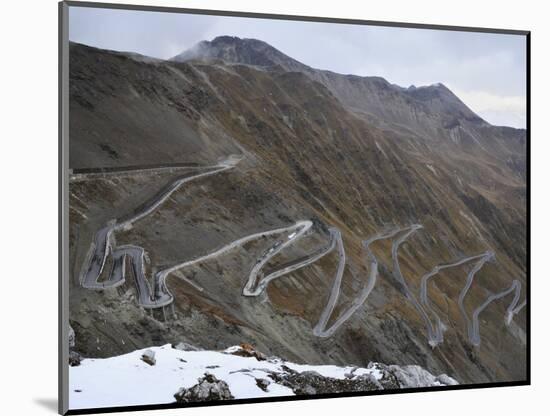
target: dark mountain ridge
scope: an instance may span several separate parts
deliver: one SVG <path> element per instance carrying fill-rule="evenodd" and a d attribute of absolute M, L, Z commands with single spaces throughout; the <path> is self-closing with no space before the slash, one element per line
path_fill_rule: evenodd
<path fill-rule="evenodd" d="M 265 67 L 273 67 L 278 66 L 282 68 L 286 71 L 303 72 L 309 67 L 286 55 L 265 42 L 255 39 L 243 39 L 231 36 L 219 36 L 210 41 L 202 41 L 191 48 L 169 59 L 178 62 L 186 62 L 194 59 L 198 60 L 217 59 L 222 60 L 228 63 L 244 64 Z"/>
<path fill-rule="evenodd" d="M 404 88 L 390 83 L 382 77 L 370 76 L 345 75 L 326 70 L 316 69 L 301 63 L 260 40 L 225 36 L 221 36 L 209 41 L 204 41 L 170 59 L 177 62 L 196 60 L 206 61 L 216 59 L 221 60 L 227 63 L 253 65 L 268 69 L 279 68 L 288 72 L 301 72 L 324 85 L 348 107 L 383 117 L 386 121 L 396 123 L 402 121 L 403 112 L 398 115 L 389 111 L 388 108 L 410 107 L 413 115 L 407 117 L 409 122 L 416 123 L 418 117 L 424 117 L 441 119 L 443 126 L 451 127 L 456 126 L 462 121 L 482 126 L 488 124 L 464 104 L 460 99 L 441 83 L 425 86 Z M 426 132 L 434 129 L 425 128 Z"/>

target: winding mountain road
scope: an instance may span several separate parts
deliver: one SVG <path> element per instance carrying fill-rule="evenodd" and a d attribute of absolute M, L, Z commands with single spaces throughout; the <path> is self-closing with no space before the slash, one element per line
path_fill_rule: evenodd
<path fill-rule="evenodd" d="M 271 230 L 263 231 L 246 236 L 232 242 L 212 252 L 184 262 L 175 265 L 160 271 L 155 276 L 155 283 L 160 286 L 165 286 L 166 277 L 171 273 L 190 266 L 222 255 L 253 240 L 263 237 L 279 234 L 288 233 L 287 239 L 284 243 L 280 243 L 276 249 L 273 249 L 271 253 L 267 252 L 264 255 L 254 266 L 249 275 L 247 286 L 243 290 L 244 296 L 256 296 L 266 287 L 267 282 L 261 284 L 259 289 L 245 293 L 248 287 L 252 287 L 256 282 L 259 271 L 268 260 L 287 246 L 294 243 L 307 231 L 311 228 L 312 222 L 308 220 L 301 220 L 290 226 Z M 287 272 L 283 273 L 276 272 L 279 276 L 271 277 L 268 281 L 297 269 L 295 268 Z"/>
<path fill-rule="evenodd" d="M 415 232 L 424 227 L 419 224 L 414 224 L 407 228 L 403 235 L 393 241 L 392 248 L 393 276 L 400 282 L 406 297 L 416 309 L 423 321 L 426 327 L 428 335 L 428 340 L 431 340 L 435 338 L 435 329 L 433 326 L 428 314 L 424 308 L 419 302 L 414 294 L 410 289 L 401 271 L 398 256 L 398 251 L 400 246 Z M 432 347 L 436 346 L 429 341 L 429 342 Z"/>
<path fill-rule="evenodd" d="M 479 316 L 481 312 L 493 302 L 506 296 L 514 291 L 515 293 L 513 301 L 510 304 L 505 315 L 505 322 L 508 326 L 510 324 L 514 314 L 519 312 L 520 308 L 515 312 L 515 306 L 519 300 L 521 288 L 521 284 L 518 280 L 514 280 L 509 288 L 495 294 L 490 295 L 479 307 L 475 309 L 472 315 L 470 342 L 475 346 L 479 346 L 481 344 L 481 340 L 479 330 Z"/>
<path fill-rule="evenodd" d="M 298 239 L 302 237 L 312 226 L 312 222 L 308 220 L 309 221 L 303 221 L 299 228 L 292 235 L 292 237 L 283 242 L 278 241 L 275 245 L 263 254 L 253 267 L 249 275 L 247 282 L 244 287 L 242 294 L 245 296 L 258 296 L 266 287 L 268 283 L 274 279 L 313 262 L 314 260 L 307 260 L 301 265 L 290 266 L 282 270 L 277 271 L 265 277 L 261 278 L 259 274 L 260 271 L 268 261 L 282 251 L 283 249 L 292 244 Z"/>
<path fill-rule="evenodd" d="M 471 342 L 475 345 L 474 342 L 475 338 L 474 334 L 473 319 L 471 320 L 467 313 L 465 309 L 464 302 L 465 297 L 469 290 L 473 282 L 474 278 L 476 274 L 483 266 L 487 262 L 495 259 L 495 254 L 491 251 L 487 251 L 476 263 L 474 267 L 468 272 L 466 283 L 459 295 L 458 301 L 458 305 L 464 320 L 466 323 L 468 336 Z"/>
<path fill-rule="evenodd" d="M 121 220 L 114 219 L 96 232 L 81 271 L 80 281 L 83 288 L 99 290 L 120 286 L 126 281 L 126 262 L 128 258 L 138 294 L 138 304 L 145 308 L 159 308 L 169 305 L 174 299 L 166 284 L 166 277 L 176 271 L 222 255 L 253 240 L 263 237 L 287 233 L 286 239 L 279 241 L 260 258 L 251 270 L 247 283 L 242 291 L 244 296 L 258 296 L 272 280 L 292 272 L 314 262 L 332 250 L 334 243 L 332 238 L 327 250 L 322 249 L 301 261 L 293 263 L 264 277 L 259 280 L 261 270 L 268 261 L 288 246 L 295 243 L 299 239 L 312 227 L 312 222 L 308 220 L 299 221 L 290 226 L 255 233 L 236 240 L 212 252 L 158 271 L 153 277 L 153 288 L 151 286 L 145 272 L 145 250 L 141 247 L 130 245 L 117 247 L 112 241 L 113 233 L 118 230 L 126 230 L 136 222 L 153 212 L 184 184 L 192 180 L 211 175 L 233 168 L 241 159 L 230 157 L 216 166 L 206 167 L 189 166 L 189 168 L 208 171 L 195 175 L 182 177 L 170 183 L 152 198 L 148 200 L 132 214 Z M 107 278 L 100 283 L 99 279 L 102 274 L 109 254 L 112 258 L 112 269 Z M 203 289 L 188 279 L 182 278 L 201 290 Z"/>
<path fill-rule="evenodd" d="M 469 341 L 476 346 L 480 345 L 479 316 L 491 303 L 514 292 L 514 297 L 506 311 L 505 322 L 508 326 L 514 317 L 526 304 L 526 300 L 519 304 L 521 285 L 516 279 L 509 288 L 489 296 L 472 314 L 471 320 L 465 309 L 464 301 L 476 274 L 487 261 L 494 259 L 494 253 L 490 251 L 458 260 L 452 263 L 438 265 L 422 276 L 420 284 L 420 303 L 411 290 L 401 271 L 398 255 L 399 248 L 412 234 L 423 227 L 419 224 L 394 229 L 362 241 L 366 252 L 369 272 L 366 284 L 331 326 L 327 327 L 340 295 L 343 276 L 346 264 L 346 254 L 340 230 L 334 227 L 330 229 L 330 240 L 326 247 L 321 247 L 314 252 L 280 266 L 265 276 L 262 271 L 269 260 L 302 238 L 314 225 L 311 220 L 301 220 L 289 226 L 254 233 L 231 242 L 211 252 L 157 271 L 150 280 L 146 274 L 146 253 L 142 247 L 132 245 L 116 246 L 113 235 L 117 231 L 128 230 L 136 222 L 152 213 L 185 183 L 231 169 L 242 159 L 231 156 L 215 166 L 183 166 L 163 167 L 147 170 L 148 173 L 172 169 L 186 169 L 201 170 L 198 174 L 182 176 L 171 182 L 130 214 L 120 219 L 113 219 L 97 231 L 88 251 L 80 273 L 80 283 L 85 288 L 99 290 L 120 286 L 126 281 L 128 261 L 135 280 L 138 304 L 145 308 L 159 308 L 169 305 L 174 299 L 166 284 L 166 278 L 172 273 L 210 259 L 218 257 L 253 240 L 263 237 L 281 235 L 273 245 L 261 255 L 250 271 L 242 292 L 243 296 L 256 297 L 265 291 L 269 283 L 276 279 L 314 263 L 335 249 L 338 253 L 338 264 L 327 303 L 313 329 L 313 335 L 324 338 L 330 337 L 364 304 L 374 288 L 379 274 L 378 260 L 370 248 L 371 244 L 382 239 L 393 239 L 391 253 L 394 277 L 401 285 L 405 295 L 415 308 L 426 326 L 428 342 L 433 348 L 443 342 L 444 323 L 429 302 L 428 289 L 429 281 L 441 271 L 476 260 L 476 265 L 468 272 L 466 283 L 459 295 L 458 305 L 466 323 Z M 105 280 L 99 282 L 109 255 L 112 259 L 112 269 Z M 118 172 L 92 172 L 81 175 L 90 175 L 131 174 L 125 169 Z M 201 287 L 184 276 L 179 277 L 202 291 Z M 430 314 L 436 319 L 434 326 Z"/>
<path fill-rule="evenodd" d="M 325 338 L 333 335 L 339 327 L 349 319 L 364 303 L 374 288 L 378 275 L 378 261 L 371 250 L 370 245 L 376 241 L 393 237 L 405 229 L 395 229 L 386 233 L 374 236 L 364 241 L 363 245 L 366 251 L 369 262 L 369 274 L 367 283 L 356 298 L 352 301 L 350 306 L 339 316 L 328 329 L 327 326 L 329 320 L 335 308 L 340 291 L 345 262 L 345 252 L 341 236 L 339 230 L 335 230 L 337 238 L 339 255 L 339 264 L 336 273 L 328 302 L 317 324 L 313 329 L 313 333 L 317 336 Z"/>
<path fill-rule="evenodd" d="M 190 176 L 181 177 L 170 183 L 152 198 L 146 201 L 138 210 L 121 220 L 114 219 L 108 222 L 107 225 L 98 230 L 95 235 L 82 267 L 80 278 L 81 285 L 86 288 L 99 290 L 112 287 L 116 287 L 124 283 L 126 270 L 125 265 L 125 258 L 130 257 L 133 270 L 137 271 L 136 278 L 136 283 L 142 290 L 140 295 L 140 304 L 145 307 L 156 305 L 155 301 L 141 301 L 151 294 L 151 290 L 144 289 L 149 286 L 145 276 L 143 259 L 144 253 L 142 248 L 134 246 L 127 246 L 123 248 L 117 248 L 112 242 L 112 235 L 115 231 L 128 229 L 135 222 L 143 218 L 153 212 L 184 184 L 190 181 L 232 169 L 241 159 L 235 156 L 231 156 L 217 165 L 209 167 L 202 167 L 190 166 L 191 169 L 199 169 L 208 171 Z M 103 272 L 106 260 L 110 254 L 113 258 L 113 268 L 107 279 L 103 281 L 98 281 Z M 163 306 L 166 300 L 159 300 L 158 305 Z"/>
<path fill-rule="evenodd" d="M 428 286 L 429 280 L 437 275 L 440 271 L 451 268 L 460 266 L 471 261 L 484 259 L 490 252 L 486 252 L 475 256 L 466 257 L 457 261 L 450 263 L 435 266 L 432 270 L 421 277 L 420 290 L 420 300 L 423 306 L 426 307 L 433 316 L 436 322 L 433 328 L 433 333 L 428 335 L 430 345 L 435 346 L 441 344 L 444 340 L 444 332 L 446 328 L 441 319 L 429 302 L 428 293 Z"/>

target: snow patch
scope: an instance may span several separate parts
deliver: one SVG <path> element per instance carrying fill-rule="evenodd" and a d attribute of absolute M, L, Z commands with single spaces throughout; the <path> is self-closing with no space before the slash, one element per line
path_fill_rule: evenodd
<path fill-rule="evenodd" d="M 238 346 L 230 347 L 222 351 L 181 351 L 168 344 L 163 346 L 146 348 L 122 355 L 103 359 L 83 359 L 79 366 L 69 368 L 69 399 L 70 409 L 77 409 L 171 403 L 175 402 L 174 395 L 181 387 L 189 388 L 197 384 L 197 380 L 208 372 L 228 384 L 232 395 L 237 399 L 295 395 L 291 389 L 272 381 L 268 376 L 269 372 L 284 373 L 283 365 L 298 372 L 314 371 L 326 377 L 344 380 L 346 374 L 353 373 L 354 377 L 371 373 L 378 381 L 383 375 L 377 368 L 340 367 L 332 365 L 305 365 L 288 362 L 275 358 L 259 361 L 253 357 L 243 357 L 233 354 L 242 348 Z M 154 355 L 156 365 L 149 365 L 140 358 L 146 353 Z M 271 381 L 264 392 L 256 383 L 256 379 L 267 379 Z"/>

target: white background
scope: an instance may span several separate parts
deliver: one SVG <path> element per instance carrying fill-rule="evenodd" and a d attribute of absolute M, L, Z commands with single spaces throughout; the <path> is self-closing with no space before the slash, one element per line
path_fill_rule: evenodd
<path fill-rule="evenodd" d="M 18 414 L 33 415 L 54 414 L 57 394 L 57 196 L 57 3 L 53 0 L 3 1 L 0 28 L 0 79 L 1 133 L 0 137 L 1 201 L 0 275 L 2 279 L 0 342 L 0 413 L 12 415 Z M 548 295 L 550 287 L 545 256 L 547 247 L 548 171 L 550 155 L 549 114 L 549 14 L 543 1 L 466 0 L 442 1 L 412 0 L 357 1 L 273 0 L 264 2 L 241 0 L 165 1 L 135 0 L 146 4 L 347 18 L 519 29 L 532 31 L 532 264 L 532 386 L 508 388 L 279 403 L 231 406 L 152 412 L 146 415 L 208 415 L 241 416 L 308 413 L 313 414 L 349 414 L 356 412 L 372 415 L 406 414 L 411 415 L 496 415 L 547 414 L 550 390 L 549 375 Z"/>

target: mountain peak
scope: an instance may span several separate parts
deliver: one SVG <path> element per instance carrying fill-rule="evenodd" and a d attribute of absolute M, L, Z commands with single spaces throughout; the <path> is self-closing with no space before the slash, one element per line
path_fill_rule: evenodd
<path fill-rule="evenodd" d="M 453 118 L 466 119 L 471 122 L 479 123 L 483 123 L 482 119 L 464 104 L 461 99 L 454 94 L 447 86 L 439 82 L 433 84 L 419 87 L 411 86 L 404 90 L 406 94 L 418 101 L 430 104 L 432 108 L 437 109 L 438 112 L 449 115 L 452 115 Z"/>
<path fill-rule="evenodd" d="M 232 36 L 219 36 L 210 41 L 201 41 L 191 48 L 171 58 L 172 61 L 181 62 L 193 60 L 201 60 L 206 61 L 219 59 L 229 63 L 251 65 L 265 67 L 279 66 L 288 71 L 302 71 L 308 67 L 286 55 L 272 46 L 265 42 L 257 39 L 243 38 Z"/>
<path fill-rule="evenodd" d="M 306 74 L 309 78 L 322 84 L 327 88 L 346 105 L 399 122 L 403 120 L 393 120 L 395 113 L 395 108 L 388 112 L 387 91 L 392 91 L 421 107 L 423 112 L 436 113 L 445 120 L 444 125 L 456 125 L 461 118 L 478 124 L 484 121 L 472 111 L 448 88 L 444 84 L 440 83 L 417 87 L 413 85 L 405 88 L 389 83 L 385 78 L 373 76 L 366 77 L 355 75 L 342 75 L 330 71 L 314 69 L 290 57 L 264 41 L 253 39 L 224 35 L 216 37 L 210 41 L 201 41 L 191 48 L 171 58 L 172 61 L 183 62 L 195 60 L 204 61 L 220 60 L 230 64 L 250 65 L 266 68 L 277 68 L 289 72 L 300 72 Z M 400 105 L 398 102 L 391 104 L 395 107 Z M 415 119 L 409 121 L 416 123 Z"/>

